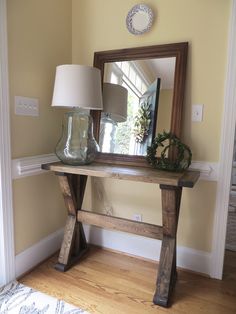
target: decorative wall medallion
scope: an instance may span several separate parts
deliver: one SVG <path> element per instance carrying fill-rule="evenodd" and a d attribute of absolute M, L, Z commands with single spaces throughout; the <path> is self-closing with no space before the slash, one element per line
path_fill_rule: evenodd
<path fill-rule="evenodd" d="M 135 35 L 139 35 L 149 31 L 153 23 L 154 17 L 153 11 L 147 5 L 141 4 L 137 4 L 129 11 L 127 16 L 126 19 L 126 25 L 129 32 Z"/>

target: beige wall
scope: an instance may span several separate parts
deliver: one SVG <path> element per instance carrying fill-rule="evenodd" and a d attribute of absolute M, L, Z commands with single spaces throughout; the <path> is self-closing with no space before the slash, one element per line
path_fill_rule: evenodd
<path fill-rule="evenodd" d="M 112 0 L 108 1 L 104 0 L 72 0 L 73 9 L 72 16 L 72 42 L 73 46 L 72 53 L 73 62 L 88 64 L 93 64 L 93 53 L 97 51 L 168 43 L 189 41 L 189 48 L 187 82 L 184 112 L 184 137 L 186 142 L 191 145 L 196 160 L 211 161 L 218 161 L 221 118 L 224 93 L 229 16 L 231 5 L 231 0 L 180 0 L 176 1 L 156 0 L 146 1 L 153 9 L 157 18 L 150 32 L 140 36 L 134 36 L 127 31 L 125 21 L 128 10 L 138 2 L 133 0 L 120 1 Z M 191 105 L 195 103 L 201 103 L 205 104 L 204 113 L 204 121 L 199 124 L 190 122 Z"/>
<path fill-rule="evenodd" d="M 161 199 L 160 190 L 158 186 L 154 184 L 107 179 L 96 178 L 92 180 L 92 189 L 93 197 L 91 206 L 92 210 L 100 212 L 108 212 L 112 209 L 114 215 L 120 217 L 131 219 L 134 213 L 141 213 L 143 221 L 154 224 L 162 224 L 161 207 Z M 182 204 L 180 214 L 178 237 L 178 244 L 192 248 L 207 251 L 211 251 L 212 224 L 214 212 L 216 186 L 216 182 L 210 182 L 200 181 L 195 188 L 190 190 L 184 189 L 182 197 Z"/>
<path fill-rule="evenodd" d="M 56 176 L 50 172 L 46 174 L 18 179 L 13 181 L 14 200 L 13 204 L 14 208 L 15 228 L 15 238 L 16 254 L 17 254 L 41 240 L 41 239 L 63 227 L 65 222 L 66 212 L 63 207 L 63 201 L 58 182 Z"/>
<path fill-rule="evenodd" d="M 189 42 L 188 68 L 184 115 L 183 133 L 186 143 L 191 146 L 196 160 L 209 161 L 218 161 L 222 110 L 223 104 L 229 17 L 232 0 L 180 0 L 176 1 L 156 0 L 145 1 L 153 8 L 157 18 L 150 32 L 141 36 L 133 36 L 126 30 L 125 19 L 128 10 L 138 1 L 72 0 L 72 8 L 70 0 L 20 0 L 7 0 L 8 18 L 10 87 L 12 142 L 13 158 L 28 156 L 52 152 L 59 135 L 62 114 L 59 110 L 50 108 L 55 68 L 57 64 L 71 63 L 71 54 L 73 63 L 92 64 L 94 51 L 142 46 L 185 41 Z M 21 252 L 52 232 L 63 226 L 65 211 L 56 178 L 49 174 L 14 180 L 14 197 L 16 252 Z M 161 223 L 160 196 L 159 189 L 156 185 L 107 180 L 103 180 L 104 191 L 102 196 L 95 195 L 91 203 L 90 190 L 95 188 L 93 183 L 86 194 L 87 204 L 89 208 L 102 210 L 111 205 L 115 214 L 129 218 L 135 213 L 142 213 L 144 221 Z M 206 251 L 211 251 L 212 230 L 216 191 L 216 183 L 200 181 L 194 189 L 184 190 L 180 219 L 180 226 L 178 234 L 178 243 L 185 246 Z M 14 99 L 15 95 L 40 98 L 40 114 L 39 118 L 14 116 Z M 204 122 L 197 124 L 190 121 L 192 103 L 204 103 Z M 71 19 L 72 21 L 72 38 L 71 35 Z"/>
<path fill-rule="evenodd" d="M 9 68 L 10 88 L 11 122 L 12 154 L 12 158 L 44 154 L 53 152 L 61 131 L 61 125 L 62 111 L 50 108 L 56 64 L 71 63 L 71 0 L 42 0 L 38 1 L 32 0 L 7 0 Z M 65 217 L 65 210 L 56 179 L 50 175 L 46 174 L 38 176 L 15 180 L 13 186 L 15 225 L 15 232 L 16 254 L 22 251 L 63 226 Z M 14 115 L 14 99 L 15 95 L 39 98 L 39 117 L 26 117 Z"/>
<path fill-rule="evenodd" d="M 8 22 L 9 67 L 10 85 L 11 116 L 12 152 L 13 158 L 36 155 L 53 152 L 55 143 L 58 139 L 60 131 L 62 114 L 61 110 L 50 108 L 56 64 L 71 63 L 71 1 L 65 0 L 48 0 L 37 1 L 25 0 L 21 1 L 13 0 L 7 0 Z M 39 99 L 39 117 L 32 117 L 18 116 L 14 114 L 14 95 L 32 97 Z"/>
<path fill-rule="evenodd" d="M 219 153 L 222 107 L 223 107 L 229 16 L 231 5 L 231 0 L 180 0 L 176 1 L 156 0 L 146 1 L 153 9 L 157 18 L 150 32 L 141 36 L 134 36 L 127 31 L 125 21 L 128 10 L 138 2 L 133 0 L 121 1 L 112 0 L 108 1 L 102 0 L 72 0 L 72 59 L 74 63 L 93 64 L 93 52 L 106 50 L 178 42 L 189 41 L 189 48 L 186 93 L 184 109 L 183 137 L 185 142 L 191 146 L 195 160 L 210 161 L 218 161 Z M 216 191 L 216 183 L 200 181 L 193 190 L 184 189 L 180 220 L 180 226 L 178 234 L 178 243 L 185 246 L 211 252 L 212 231 Z M 160 194 L 156 186 L 127 182 L 119 182 L 103 180 L 106 197 L 94 196 L 92 207 L 103 210 L 111 203 L 115 214 L 131 218 L 134 213 L 142 213 L 145 221 L 160 222 L 161 213 L 155 201 L 160 202 Z M 202 123 L 191 123 L 191 105 L 195 103 L 204 103 L 204 119 Z"/>

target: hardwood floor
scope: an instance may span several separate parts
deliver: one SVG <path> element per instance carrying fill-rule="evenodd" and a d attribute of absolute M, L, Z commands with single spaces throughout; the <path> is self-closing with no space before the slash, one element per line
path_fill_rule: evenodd
<path fill-rule="evenodd" d="M 155 285 L 157 270 L 157 263 L 146 261 L 93 247 L 92 247 L 87 257 L 71 269 L 64 274 L 54 270 L 53 266 L 57 259 L 56 255 L 19 280 L 23 284 L 30 286 L 40 291 L 64 300 L 81 308 L 85 309 L 91 313 L 116 314 L 136 314 L 169 313 L 173 314 L 177 313 L 200 314 L 204 313 L 225 314 L 236 313 L 236 252 L 227 251 L 225 262 L 224 280 L 220 281 L 211 279 L 181 270 L 178 271 L 178 278 L 173 297 L 173 303 L 171 307 L 167 309 L 154 305 L 152 301 Z"/>

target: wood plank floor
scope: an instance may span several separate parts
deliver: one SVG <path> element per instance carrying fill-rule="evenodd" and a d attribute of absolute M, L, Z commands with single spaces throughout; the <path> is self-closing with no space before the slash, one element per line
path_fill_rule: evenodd
<path fill-rule="evenodd" d="M 173 297 L 173 303 L 170 309 L 166 309 L 153 305 L 152 301 L 158 267 L 156 263 L 142 260 L 116 253 L 92 247 L 87 257 L 81 262 L 65 273 L 61 273 L 53 269 L 53 266 L 56 261 L 56 255 L 19 280 L 22 283 L 38 290 L 66 301 L 92 313 L 113 314 L 140 314 L 169 313 L 173 314 L 177 313 L 181 314 L 185 313 L 196 314 L 208 313 L 217 314 L 231 314 L 236 313 L 236 253 L 227 251 L 225 262 L 224 280 L 220 281 L 211 279 L 195 274 L 179 270 L 178 273 L 178 279 Z"/>

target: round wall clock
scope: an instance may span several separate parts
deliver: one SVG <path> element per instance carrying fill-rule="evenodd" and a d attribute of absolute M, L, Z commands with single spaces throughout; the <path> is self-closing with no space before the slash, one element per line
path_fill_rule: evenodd
<path fill-rule="evenodd" d="M 126 25 L 129 32 L 135 35 L 139 35 L 149 31 L 153 23 L 154 17 L 153 10 L 152 12 L 151 8 L 146 5 L 142 4 L 138 4 L 131 8 L 131 9 L 128 13 L 126 19 Z"/>

